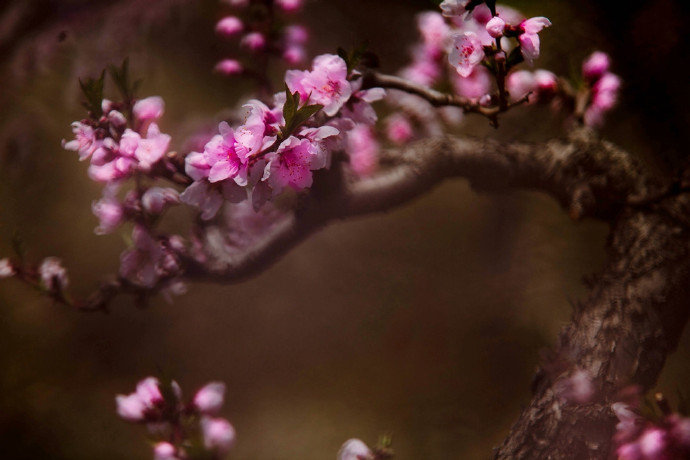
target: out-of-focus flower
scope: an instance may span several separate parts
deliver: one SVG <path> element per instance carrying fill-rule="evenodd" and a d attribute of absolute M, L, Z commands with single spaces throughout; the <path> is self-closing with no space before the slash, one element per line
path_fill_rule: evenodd
<path fill-rule="evenodd" d="M 157 120 L 161 118 L 164 113 L 165 106 L 164 101 L 160 96 L 151 96 L 137 101 L 134 105 L 132 110 L 135 117 L 139 120 Z"/>
<path fill-rule="evenodd" d="M 215 418 L 203 417 L 201 422 L 204 444 L 207 449 L 214 450 L 222 453 L 228 451 L 233 445 L 235 438 L 235 429 L 227 420 L 220 418 Z"/>
<path fill-rule="evenodd" d="M 364 176 L 372 174 L 376 169 L 378 165 L 378 156 L 379 146 L 371 127 L 364 124 L 357 124 L 354 128 L 347 132 L 346 151 L 350 158 L 350 165 L 352 169 L 357 175 Z"/>
<path fill-rule="evenodd" d="M 62 264 L 60 259 L 53 257 L 48 257 L 43 260 L 38 270 L 43 285 L 46 289 L 53 290 L 61 290 L 66 288 L 69 282 L 67 271 Z"/>
<path fill-rule="evenodd" d="M 4 258 L 0 260 L 0 279 L 11 277 L 16 274 L 16 270 L 9 259 L 10 258 Z"/>
<path fill-rule="evenodd" d="M 609 57 L 606 53 L 599 51 L 594 51 L 583 63 L 582 68 L 582 72 L 585 79 L 591 82 L 595 82 L 608 72 L 610 65 L 610 61 Z"/>
<path fill-rule="evenodd" d="M 232 59 L 224 59 L 219 61 L 214 68 L 215 71 L 220 74 L 226 76 L 231 76 L 241 74 L 244 70 L 244 68 L 240 62 L 236 60 Z"/>
<path fill-rule="evenodd" d="M 267 42 L 265 37 L 262 33 L 258 32 L 250 32 L 243 37 L 240 43 L 243 46 L 247 48 L 251 51 L 255 52 L 263 50 L 266 46 Z"/>
<path fill-rule="evenodd" d="M 143 195 L 141 199 L 144 209 L 151 214 L 159 214 L 168 206 L 172 204 L 176 204 L 180 202 L 178 192 L 172 188 L 152 187 L 147 190 Z"/>
<path fill-rule="evenodd" d="M 210 382 L 199 390 L 194 397 L 193 403 L 199 411 L 205 414 L 212 414 L 218 412 L 224 403 L 225 384 L 221 382 Z"/>
<path fill-rule="evenodd" d="M 406 143 L 413 137 L 414 133 L 413 128 L 408 118 L 404 115 L 400 113 L 394 113 L 386 119 L 386 133 L 389 140 L 396 144 L 401 145 Z"/>
<path fill-rule="evenodd" d="M 337 455 L 337 460 L 373 460 L 374 457 L 372 452 L 364 442 L 358 439 L 350 439 L 343 444 Z"/>
<path fill-rule="evenodd" d="M 154 460 L 176 460 L 180 457 L 177 456 L 177 450 L 174 445 L 167 442 L 160 442 L 154 445 Z"/>
<path fill-rule="evenodd" d="M 449 17 L 458 16 L 464 13 L 469 0 L 445 0 L 439 5 L 442 11 L 442 16 Z"/>
<path fill-rule="evenodd" d="M 244 25 L 240 19 L 234 16 L 228 16 L 221 19 L 216 25 L 215 29 L 217 34 L 223 37 L 229 38 L 243 31 Z"/>

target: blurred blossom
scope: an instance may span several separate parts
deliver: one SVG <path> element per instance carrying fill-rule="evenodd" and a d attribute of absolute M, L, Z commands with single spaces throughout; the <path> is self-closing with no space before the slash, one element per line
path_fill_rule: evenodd
<path fill-rule="evenodd" d="M 218 62 L 215 67 L 214 70 L 222 75 L 227 76 L 231 76 L 241 74 L 244 70 L 243 66 L 239 61 L 232 59 L 225 59 Z"/>
<path fill-rule="evenodd" d="M 138 120 L 147 121 L 152 120 L 154 121 L 159 119 L 163 116 L 165 107 L 164 100 L 158 96 L 151 96 L 137 101 L 133 107 L 133 114 Z"/>
<path fill-rule="evenodd" d="M 66 269 L 64 268 L 60 259 L 53 257 L 49 257 L 44 259 L 39 268 L 39 274 L 41 278 L 43 286 L 47 289 L 52 290 L 61 290 L 66 288 L 69 281 Z"/>
<path fill-rule="evenodd" d="M 194 397 L 194 404 L 201 413 L 211 414 L 218 412 L 224 403 L 225 384 L 221 382 L 210 382 L 199 390 Z"/>
<path fill-rule="evenodd" d="M 177 451 L 174 445 L 167 442 L 160 442 L 154 445 L 154 460 L 178 460 Z"/>
<path fill-rule="evenodd" d="M 229 38 L 243 31 L 244 25 L 240 19 L 234 16 L 227 16 L 220 20 L 216 25 L 215 29 L 217 34 L 223 37 Z"/>
<path fill-rule="evenodd" d="M 235 431 L 232 425 L 227 420 L 220 418 L 214 418 L 204 417 L 201 421 L 202 433 L 203 431 L 204 444 L 206 448 L 223 453 L 228 451 L 233 445 L 235 438 Z"/>
<path fill-rule="evenodd" d="M 8 257 L 7 258 L 0 259 L 0 279 L 7 278 L 15 275 L 16 271 Z"/>
<path fill-rule="evenodd" d="M 594 51 L 583 63 L 582 72 L 585 79 L 591 82 L 595 82 L 609 71 L 610 63 L 609 56 L 605 53 L 600 51 Z"/>
<path fill-rule="evenodd" d="M 337 460 L 373 460 L 374 456 L 372 452 L 364 442 L 358 439 L 350 439 L 343 444 L 337 455 Z"/>
<path fill-rule="evenodd" d="M 247 48 L 251 51 L 255 52 L 263 50 L 266 46 L 266 38 L 262 33 L 258 32 L 252 32 L 247 34 L 243 37 L 241 41 L 241 45 Z"/>
<path fill-rule="evenodd" d="M 404 115 L 400 113 L 394 113 L 386 119 L 386 133 L 389 140 L 399 145 L 401 145 L 409 141 L 414 136 L 413 128 L 408 118 Z"/>

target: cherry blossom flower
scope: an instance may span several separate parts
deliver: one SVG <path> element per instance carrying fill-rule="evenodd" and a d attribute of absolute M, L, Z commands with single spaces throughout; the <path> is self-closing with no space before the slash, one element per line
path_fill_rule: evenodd
<path fill-rule="evenodd" d="M 228 451 L 233 445 L 235 438 L 235 429 L 227 420 L 220 418 L 213 418 L 205 417 L 201 419 L 201 424 L 205 447 L 208 449 L 217 451 L 223 453 Z"/>
<path fill-rule="evenodd" d="M 417 15 L 417 25 L 422 37 L 426 52 L 431 54 L 440 55 L 444 49 L 449 29 L 441 14 L 434 12 L 424 12 Z"/>
<path fill-rule="evenodd" d="M 247 199 L 247 191 L 231 181 L 225 181 L 218 185 L 214 185 L 204 180 L 199 180 L 191 184 L 180 196 L 181 202 L 200 209 L 201 213 L 200 217 L 204 220 L 210 220 L 218 213 L 224 201 L 236 203 Z"/>
<path fill-rule="evenodd" d="M 110 233 L 122 223 L 124 219 L 124 208 L 116 196 L 117 187 L 109 186 L 104 189 L 103 197 L 99 200 L 92 203 L 92 212 L 99 220 L 99 226 L 95 229 L 95 233 L 99 235 Z"/>
<path fill-rule="evenodd" d="M 505 21 L 498 16 L 494 16 L 488 21 L 486 25 L 486 29 L 490 36 L 494 38 L 498 38 L 502 36 L 505 28 Z"/>
<path fill-rule="evenodd" d="M 347 136 L 346 150 L 350 158 L 350 165 L 352 169 L 357 175 L 364 176 L 369 175 L 375 171 L 378 165 L 378 156 L 379 146 L 371 127 L 364 124 L 357 124 L 352 130 L 348 131 Z"/>
<path fill-rule="evenodd" d="M 484 53 L 481 42 L 477 34 L 473 32 L 466 32 L 461 34 L 454 34 L 452 37 L 453 42 L 451 52 L 449 55 L 449 61 L 452 67 L 456 69 L 457 73 L 462 77 L 468 77 L 477 65 L 481 62 L 484 57 Z"/>
<path fill-rule="evenodd" d="M 540 41 L 538 33 L 545 28 L 551 26 L 551 22 L 546 17 L 534 17 L 524 21 L 520 24 L 520 28 L 523 32 L 518 38 L 519 42 L 520 42 L 522 54 L 526 61 L 531 65 L 540 56 Z"/>
<path fill-rule="evenodd" d="M 224 403 L 225 384 L 221 382 L 210 382 L 199 390 L 194 397 L 193 402 L 196 408 L 201 412 L 205 414 L 212 414 L 218 412 Z"/>
<path fill-rule="evenodd" d="M 469 0 L 445 0 L 439 5 L 442 11 L 442 16 L 449 17 L 458 16 L 464 13 Z"/>
<path fill-rule="evenodd" d="M 143 208 L 148 212 L 152 214 L 160 214 L 168 206 L 172 204 L 176 204 L 180 202 L 179 195 L 175 189 L 158 187 L 151 187 L 142 196 L 141 200 Z"/>
<path fill-rule="evenodd" d="M 179 263 L 173 251 L 165 244 L 165 240 L 153 237 L 146 228 L 137 224 L 133 229 L 132 236 L 134 247 L 123 252 L 120 258 L 120 275 L 136 283 L 146 287 L 153 287 L 161 277 L 171 275 L 179 271 Z"/>
<path fill-rule="evenodd" d="M 231 76 L 241 74 L 244 70 L 244 68 L 240 62 L 236 60 L 232 59 L 225 59 L 218 62 L 214 68 L 215 71 L 222 75 L 227 76 Z"/>
<path fill-rule="evenodd" d="M 269 154 L 263 180 L 266 180 L 276 194 L 288 186 L 298 191 L 311 186 L 313 180 L 312 173 L 314 157 L 312 153 L 311 144 L 308 139 L 299 139 L 295 136 L 291 136 L 281 143 L 276 152 Z"/>
<path fill-rule="evenodd" d="M 372 452 L 364 442 L 358 439 L 350 439 L 343 444 L 337 455 L 337 460 L 373 460 L 374 456 Z"/>
<path fill-rule="evenodd" d="M 151 96 L 137 101 L 134 105 L 132 110 L 135 117 L 139 120 L 145 121 L 150 120 L 157 120 L 161 118 L 164 113 L 165 106 L 164 101 L 160 96 Z"/>
<path fill-rule="evenodd" d="M 591 82 L 595 82 L 608 72 L 610 65 L 610 61 L 608 56 L 606 53 L 599 51 L 594 51 L 583 63 L 582 68 L 582 72 L 585 79 Z"/>
<path fill-rule="evenodd" d="M 276 3 L 280 9 L 287 13 L 291 13 L 295 12 L 301 8 L 302 4 L 302 0 L 276 0 Z"/>
<path fill-rule="evenodd" d="M 535 90 L 536 84 L 534 73 L 527 70 L 518 70 L 510 73 L 506 80 L 506 88 L 510 94 L 511 98 L 516 100 L 522 98 L 530 92 Z"/>
<path fill-rule="evenodd" d="M 180 457 L 177 456 L 177 450 L 175 446 L 167 442 L 160 442 L 155 444 L 154 449 L 154 460 L 176 460 Z"/>
<path fill-rule="evenodd" d="M 386 119 L 386 133 L 389 140 L 396 144 L 401 145 L 406 143 L 413 137 L 414 133 L 410 120 L 403 114 L 399 113 L 394 113 Z"/>
<path fill-rule="evenodd" d="M 4 258 L 0 260 L 0 279 L 12 277 L 16 274 L 16 270 L 9 259 L 10 258 Z"/>
<path fill-rule="evenodd" d="M 242 39 L 240 43 L 243 46 L 247 48 L 251 51 L 255 52 L 263 50 L 266 46 L 267 42 L 265 37 L 262 33 L 258 32 L 252 32 L 245 35 Z"/>
<path fill-rule="evenodd" d="M 100 146 L 100 142 L 96 140 L 94 129 L 90 126 L 81 122 L 72 122 L 72 130 L 75 136 L 75 140 L 67 141 L 63 140 L 62 145 L 64 149 L 78 152 L 80 161 L 87 159 Z"/>
<path fill-rule="evenodd" d="M 243 31 L 244 25 L 240 19 L 234 16 L 228 16 L 221 19 L 216 25 L 215 30 L 217 34 L 223 37 L 228 38 L 233 36 Z"/>
<path fill-rule="evenodd" d="M 53 290 L 62 290 L 66 288 L 69 282 L 67 272 L 60 259 L 53 257 L 49 257 L 44 259 L 38 269 L 42 284 L 46 289 Z"/>
<path fill-rule="evenodd" d="M 291 70 L 286 73 L 285 81 L 290 91 L 299 93 L 303 102 L 308 99 L 311 103 L 324 105 L 323 112 L 329 116 L 334 116 L 351 96 L 352 90 L 350 83 L 347 79 L 347 65 L 343 59 L 336 55 L 325 54 L 316 57 L 313 62 L 311 71 L 301 71 Z"/>
<path fill-rule="evenodd" d="M 479 66 L 474 68 L 470 74 L 465 77 L 454 74 L 451 79 L 455 92 L 459 95 L 469 99 L 478 100 L 483 96 L 490 92 L 492 80 L 488 70 L 481 66 Z"/>
<path fill-rule="evenodd" d="M 148 171 L 152 165 L 159 161 L 167 151 L 171 138 L 169 135 L 161 133 L 156 123 L 151 123 L 148 128 L 146 138 L 140 139 L 134 154 L 138 162 L 138 168 L 143 171 Z"/>

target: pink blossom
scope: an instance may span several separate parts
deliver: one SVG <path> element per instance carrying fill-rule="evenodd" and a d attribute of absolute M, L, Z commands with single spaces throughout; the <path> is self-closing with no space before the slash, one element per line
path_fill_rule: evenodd
<path fill-rule="evenodd" d="M 471 73 L 466 77 L 462 77 L 456 74 L 454 74 L 451 80 L 457 94 L 466 98 L 477 100 L 491 91 L 491 77 L 488 70 L 485 68 L 480 66 L 473 69 Z"/>
<path fill-rule="evenodd" d="M 458 16 L 464 13 L 469 0 L 445 0 L 439 5 L 442 11 L 442 16 L 449 17 Z"/>
<path fill-rule="evenodd" d="M 426 12 L 418 14 L 417 18 L 417 25 L 422 37 L 426 50 L 426 52 L 437 55 L 441 54 L 445 44 L 449 29 L 441 14 L 434 12 Z"/>
<path fill-rule="evenodd" d="M 133 248 L 123 252 L 120 258 L 120 275 L 136 283 L 146 287 L 153 287 L 162 276 L 171 275 L 179 270 L 179 263 L 174 253 L 167 247 L 162 240 L 153 237 L 146 228 L 136 224 L 132 232 Z"/>
<path fill-rule="evenodd" d="M 301 46 L 296 46 L 292 45 L 287 47 L 283 52 L 282 56 L 285 61 L 288 65 L 296 65 L 302 62 L 306 59 L 306 54 L 304 48 Z"/>
<path fill-rule="evenodd" d="M 618 456 L 618 460 L 643 460 L 644 458 L 638 444 L 633 442 L 634 443 L 629 443 L 619 446 L 616 452 Z"/>
<path fill-rule="evenodd" d="M 96 140 L 95 133 L 92 127 L 81 122 L 72 122 L 72 130 L 75 136 L 74 140 L 68 142 L 64 140 L 61 142 L 64 149 L 78 152 L 80 162 L 86 159 L 100 146 L 100 142 Z"/>
<path fill-rule="evenodd" d="M 127 421 L 134 422 L 144 421 L 145 415 L 146 407 L 136 393 L 133 393 L 129 395 L 117 395 L 116 398 L 117 412 L 120 417 Z"/>
<path fill-rule="evenodd" d="M 137 101 L 133 107 L 133 113 L 136 118 L 143 121 L 157 120 L 163 116 L 165 106 L 164 101 L 160 96 L 152 96 Z"/>
<path fill-rule="evenodd" d="M 244 70 L 243 66 L 239 61 L 232 59 L 225 59 L 218 62 L 214 68 L 215 71 L 222 75 L 227 76 L 231 76 L 241 74 Z"/>
<path fill-rule="evenodd" d="M 95 229 L 95 233 L 100 235 L 110 233 L 121 224 L 124 219 L 124 208 L 115 195 L 116 188 L 110 187 L 106 187 L 103 197 L 99 200 L 92 203 L 92 212 L 99 220 L 99 226 Z"/>
<path fill-rule="evenodd" d="M 584 78 L 591 82 L 595 82 L 608 72 L 610 65 L 610 61 L 608 56 L 606 53 L 599 51 L 595 51 L 583 62 L 582 71 Z"/>
<path fill-rule="evenodd" d="M 403 77 L 416 83 L 427 86 L 431 86 L 438 80 L 441 74 L 441 70 L 438 62 L 434 59 L 432 55 L 426 52 L 426 48 L 421 46 L 413 48 L 413 59 L 412 64 L 405 68 L 401 73 Z"/>
<path fill-rule="evenodd" d="M 49 257 L 44 259 L 38 269 L 39 274 L 41 278 L 43 286 L 47 289 L 52 290 L 62 290 L 66 288 L 69 282 L 69 281 L 66 269 L 64 268 L 60 259 L 53 257 Z"/>
<path fill-rule="evenodd" d="M 589 372 L 582 370 L 577 370 L 568 377 L 558 380 L 555 386 L 555 391 L 560 397 L 569 402 L 577 404 L 585 404 L 590 402 L 595 392 Z"/>
<path fill-rule="evenodd" d="M 467 32 L 460 34 L 456 34 L 452 36 L 453 44 L 449 57 L 449 61 L 452 67 L 456 69 L 457 73 L 462 77 L 468 77 L 476 66 L 481 62 L 484 57 L 484 53 L 481 42 L 477 34 L 473 32 Z"/>
<path fill-rule="evenodd" d="M 204 151 L 204 157 L 207 163 L 210 167 L 208 178 L 210 182 L 217 182 L 229 178 L 235 177 L 239 172 L 242 163 L 235 149 L 233 131 L 228 127 L 224 135 L 215 135 L 206 145 Z"/>
<path fill-rule="evenodd" d="M 641 453 L 647 458 L 652 459 L 656 459 L 661 457 L 667 447 L 666 432 L 659 428 L 652 428 L 645 431 L 640 437 L 637 442 L 639 443 Z"/>
<path fill-rule="evenodd" d="M 177 456 L 177 450 L 174 445 L 167 442 L 157 442 L 154 447 L 154 460 L 176 460 L 180 457 Z"/>
<path fill-rule="evenodd" d="M 540 55 L 540 41 L 538 33 L 545 28 L 550 26 L 551 22 L 546 17 L 534 17 L 521 22 L 520 27 L 523 32 L 518 38 L 521 46 L 521 50 L 526 62 L 527 62 L 531 65 Z"/>
<path fill-rule="evenodd" d="M 350 158 L 350 165 L 352 169 L 357 175 L 364 176 L 369 175 L 374 172 L 378 165 L 378 156 L 379 146 L 371 127 L 363 124 L 357 124 L 354 128 L 347 133 L 346 150 Z"/>
<path fill-rule="evenodd" d="M 306 139 L 301 140 L 293 136 L 291 136 L 281 143 L 277 151 L 268 156 L 269 161 L 266 167 L 263 180 L 268 180 L 268 183 L 275 193 L 282 191 L 284 187 L 289 186 L 296 190 L 299 190 L 310 187 L 313 179 L 311 170 L 314 159 L 311 150 L 311 143 Z"/>
<path fill-rule="evenodd" d="M 266 45 L 266 38 L 262 33 L 258 32 L 252 32 L 245 35 L 242 39 L 240 43 L 243 46 L 254 52 L 260 51 L 264 49 Z"/>
<path fill-rule="evenodd" d="M 486 29 L 490 36 L 494 38 L 498 38 L 502 36 L 505 28 L 505 21 L 497 16 L 495 16 L 486 23 Z"/>
<path fill-rule="evenodd" d="M 530 92 L 536 90 L 536 81 L 533 73 L 527 70 L 518 70 L 509 74 L 506 80 L 506 88 L 510 94 L 511 98 L 516 100 L 522 98 Z"/>
<path fill-rule="evenodd" d="M 240 19 L 234 16 L 228 16 L 221 19 L 216 25 L 215 30 L 218 35 L 228 38 L 239 33 L 244 29 L 244 25 Z"/>
<path fill-rule="evenodd" d="M 176 204 L 180 202 L 178 193 L 174 188 L 151 187 L 142 196 L 141 201 L 143 206 L 146 211 L 152 214 L 160 214 L 168 206 L 172 204 Z"/>
<path fill-rule="evenodd" d="M 534 80 L 536 87 L 541 95 L 549 95 L 554 94 L 557 90 L 558 86 L 558 82 L 557 77 L 554 73 L 546 70 L 540 69 L 534 70 Z"/>
<path fill-rule="evenodd" d="M 364 442 L 358 439 L 349 439 L 341 447 L 337 455 L 337 460 L 373 460 L 374 456 L 372 452 Z"/>
<path fill-rule="evenodd" d="M 249 5 L 250 0 L 223 0 L 224 2 L 233 7 L 238 8 L 243 8 Z"/>
<path fill-rule="evenodd" d="M 154 408 L 164 404 L 164 399 L 160 389 L 160 383 L 158 379 L 154 377 L 148 377 L 138 382 L 136 389 L 136 394 L 147 408 Z"/>
<path fill-rule="evenodd" d="M 285 27 L 284 32 L 285 39 L 289 44 L 300 45 L 304 44 L 308 41 L 309 34 L 307 30 L 304 26 L 298 25 L 292 25 Z"/>
<path fill-rule="evenodd" d="M 316 57 L 313 62 L 311 71 L 287 71 L 285 79 L 286 83 L 291 92 L 298 92 L 304 102 L 308 99 L 312 103 L 324 105 L 323 112 L 329 116 L 334 116 L 352 94 L 352 89 L 350 83 L 347 79 L 347 66 L 344 60 L 336 55 L 325 54 Z"/>
<path fill-rule="evenodd" d="M 291 13 L 295 12 L 301 8 L 302 4 L 302 0 L 276 0 L 276 4 L 286 13 Z"/>
<path fill-rule="evenodd" d="M 171 138 L 169 135 L 161 133 L 156 123 L 151 123 L 148 128 L 146 138 L 140 139 L 134 154 L 138 161 L 139 170 L 148 171 L 154 163 L 160 160 L 167 151 Z"/>
<path fill-rule="evenodd" d="M 0 279 L 8 278 L 13 276 L 17 273 L 9 258 L 0 259 Z"/>
<path fill-rule="evenodd" d="M 592 126 L 600 125 L 603 121 L 604 115 L 616 105 L 618 98 L 618 92 L 621 85 L 621 79 L 612 73 L 606 73 L 593 86 L 590 106 L 586 110 L 584 116 L 585 125 Z"/>
<path fill-rule="evenodd" d="M 408 118 L 404 115 L 400 113 L 394 113 L 387 118 L 386 123 L 386 133 L 389 140 L 396 144 L 401 145 L 406 143 L 413 137 L 414 133 L 413 128 Z"/>
<path fill-rule="evenodd" d="M 229 181 L 222 182 L 221 186 L 210 184 L 204 180 L 193 182 L 180 196 L 180 200 L 185 204 L 199 208 L 201 212 L 201 218 L 204 220 L 210 220 L 217 214 L 224 201 L 239 202 L 247 198 L 247 191 L 233 182 Z"/>
<path fill-rule="evenodd" d="M 120 112 L 116 110 L 110 110 L 107 115 L 108 122 L 113 126 L 117 128 L 122 128 L 127 125 L 127 120 L 125 116 Z"/>
<path fill-rule="evenodd" d="M 235 430 L 231 424 L 226 420 L 221 418 L 213 418 L 205 417 L 201 419 L 201 424 L 205 447 L 222 453 L 227 452 L 233 445 L 235 438 Z"/>
<path fill-rule="evenodd" d="M 224 383 L 220 382 L 210 382 L 199 390 L 194 397 L 193 403 L 199 411 L 206 414 L 210 414 L 218 412 L 224 403 L 224 396 L 226 388 Z"/>
<path fill-rule="evenodd" d="M 340 131 L 336 128 L 332 126 L 325 125 L 317 128 L 302 128 L 298 134 L 310 141 L 309 151 L 312 157 L 310 169 L 315 170 L 330 167 L 331 153 L 328 147 L 328 140 L 339 135 Z"/>

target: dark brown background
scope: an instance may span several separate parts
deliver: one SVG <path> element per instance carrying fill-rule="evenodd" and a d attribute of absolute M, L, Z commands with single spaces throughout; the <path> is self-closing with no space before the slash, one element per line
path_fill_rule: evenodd
<path fill-rule="evenodd" d="M 399 459 L 487 458 L 529 398 L 529 384 L 540 350 L 552 343 L 569 316 L 570 304 L 585 294 L 580 279 L 603 265 L 605 226 L 589 221 L 573 224 L 554 202 L 532 193 L 479 195 L 457 180 L 394 212 L 331 226 L 302 245 L 261 276 L 238 286 L 194 285 L 171 305 L 158 298 L 147 312 L 136 310 L 128 298 L 117 301 L 110 316 L 78 314 L 52 305 L 23 286 L 7 281 L 0 286 L 0 457 L 68 459 L 151 458 L 140 428 L 121 423 L 114 414 L 114 394 L 131 391 L 138 379 L 152 373 L 173 376 L 188 393 L 208 380 L 221 379 L 229 386 L 225 413 L 239 432 L 234 458 L 281 459 L 332 459 L 341 443 L 351 436 L 373 443 L 380 433 L 392 432 Z M 135 72 L 144 77 L 143 95 L 160 94 L 168 104 L 162 128 L 180 142 L 183 133 L 237 103 L 247 84 L 215 78 L 209 71 L 224 51 L 211 31 L 219 9 L 214 1 L 93 2 L 75 1 L 11 1 L 0 8 L 1 17 L 20 14 L 16 27 L 0 27 L 0 254 L 8 254 L 11 234 L 19 231 L 36 259 L 53 254 L 66 260 L 76 290 L 85 293 L 104 275 L 116 269 L 123 242 L 119 234 L 98 238 L 90 205 L 101 189 L 85 177 L 86 165 L 59 147 L 71 121 L 81 117 L 75 77 L 95 74 L 106 64 L 130 56 Z M 626 10 L 607 2 L 573 1 L 511 2 L 528 15 L 547 15 L 555 25 L 543 33 L 543 66 L 565 74 L 597 47 L 614 55 L 614 66 L 625 82 L 623 103 L 610 118 L 604 134 L 660 169 L 684 160 L 687 128 L 687 58 L 681 38 L 686 36 L 687 7 L 670 0 L 628 2 Z M 416 39 L 413 14 L 430 5 L 424 1 L 380 1 L 324 0 L 310 2 L 302 22 L 312 29 L 311 53 L 318 54 L 370 38 L 385 70 L 394 71 L 407 60 L 407 45 Z M 532 140 L 558 135 L 562 120 L 544 108 L 522 108 L 508 115 L 499 131 L 489 128 L 484 120 L 468 117 L 461 130 L 475 135 Z M 666 391 L 687 388 L 690 377 L 690 339 L 685 339 L 667 367 L 659 387 Z M 187 213 L 173 213 L 171 226 L 181 226 Z"/>

